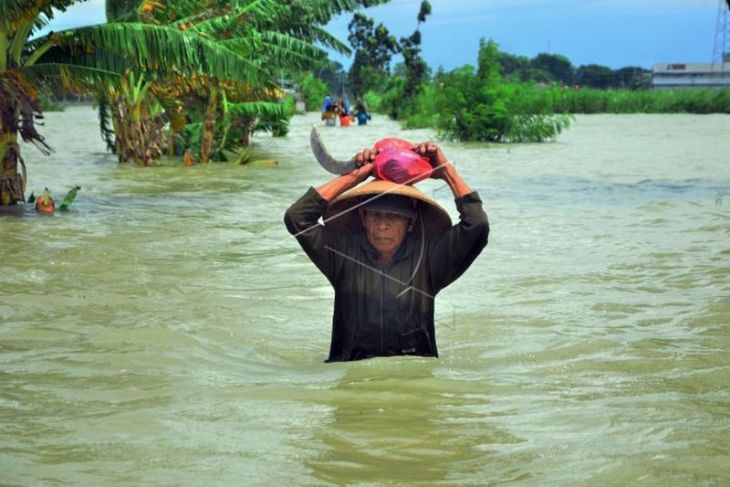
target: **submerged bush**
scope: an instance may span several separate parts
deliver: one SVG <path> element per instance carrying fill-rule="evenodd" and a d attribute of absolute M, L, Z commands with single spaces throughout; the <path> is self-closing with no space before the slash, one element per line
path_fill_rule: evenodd
<path fill-rule="evenodd" d="M 494 141 L 498 142 L 527 141 L 535 142 L 553 139 L 570 124 L 571 117 L 554 113 L 551 100 L 541 96 L 527 86 L 515 83 L 502 84 L 499 71 L 497 43 L 491 41 L 480 44 L 479 63 L 476 72 L 470 64 L 446 73 L 441 71 L 434 77 L 431 90 L 425 90 L 417 100 L 416 108 L 428 110 L 433 118 L 435 127 L 446 137 L 469 141 Z M 410 117 L 415 120 L 428 120 L 428 114 L 417 113 Z"/>
<path fill-rule="evenodd" d="M 308 111 L 319 111 L 325 98 L 329 93 L 329 89 L 326 83 L 322 80 L 315 76 L 311 72 L 307 72 L 299 81 L 299 85 L 305 102 L 305 109 Z"/>

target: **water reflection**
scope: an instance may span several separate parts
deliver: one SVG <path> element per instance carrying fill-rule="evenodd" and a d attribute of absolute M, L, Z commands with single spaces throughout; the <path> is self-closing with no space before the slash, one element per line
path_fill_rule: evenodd
<path fill-rule="evenodd" d="M 497 418 L 482 412 L 490 407 L 489 386 L 486 382 L 466 382 L 434 376 L 434 369 L 439 366 L 438 360 L 404 358 L 378 359 L 349 365 L 336 385 L 325 393 L 325 404 L 331 409 L 331 421 L 315 433 L 313 441 L 320 454 L 306 463 L 318 480 L 340 485 L 359 483 L 399 483 L 430 482 L 484 479 L 529 478 L 529 473 L 523 468 L 500 471 L 500 448 L 506 444 L 515 444 L 523 441 L 499 426 Z"/>

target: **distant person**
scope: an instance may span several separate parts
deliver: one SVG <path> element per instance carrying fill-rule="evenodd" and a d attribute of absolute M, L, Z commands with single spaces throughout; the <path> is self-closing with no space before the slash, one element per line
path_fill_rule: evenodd
<path fill-rule="evenodd" d="M 327 96 L 324 101 L 322 108 L 321 120 L 324 121 L 326 126 L 336 126 L 336 122 L 338 118 L 338 109 L 337 105 L 330 96 Z"/>
<path fill-rule="evenodd" d="M 350 111 L 350 107 L 349 100 L 345 99 L 341 99 L 338 103 L 340 110 L 339 115 L 340 125 L 343 127 L 349 127 L 352 120 Z"/>
<path fill-rule="evenodd" d="M 357 98 L 354 113 L 358 123 L 358 125 L 366 125 L 369 120 L 371 120 L 371 116 L 369 113 L 368 108 L 365 102 L 362 98 Z"/>

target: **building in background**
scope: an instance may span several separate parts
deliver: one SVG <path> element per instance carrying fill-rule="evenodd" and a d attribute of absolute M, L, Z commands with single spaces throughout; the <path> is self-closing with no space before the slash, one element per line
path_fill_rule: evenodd
<path fill-rule="evenodd" d="M 730 62 L 719 63 L 656 63 L 652 70 L 652 87 L 656 89 L 669 88 L 730 88 Z"/>

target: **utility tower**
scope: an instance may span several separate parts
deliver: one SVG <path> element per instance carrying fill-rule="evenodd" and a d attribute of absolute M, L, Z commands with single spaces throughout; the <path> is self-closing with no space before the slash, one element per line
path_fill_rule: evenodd
<path fill-rule="evenodd" d="M 721 76 L 726 76 L 725 67 L 726 63 L 730 63 L 730 0 L 719 0 L 713 53 L 712 64 L 712 71 L 718 70 L 722 73 Z"/>

